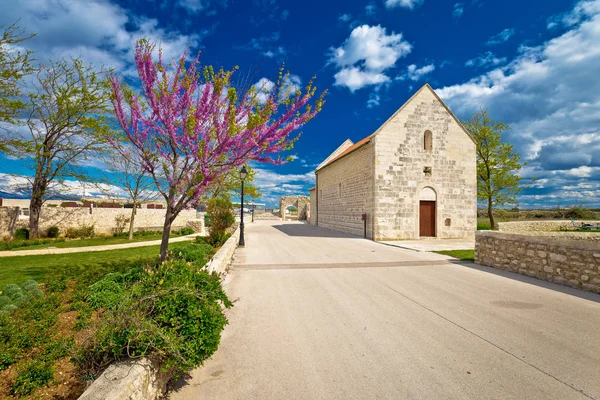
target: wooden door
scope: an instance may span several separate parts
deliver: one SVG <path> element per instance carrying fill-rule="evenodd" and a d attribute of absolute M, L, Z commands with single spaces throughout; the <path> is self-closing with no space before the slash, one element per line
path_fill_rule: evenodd
<path fill-rule="evenodd" d="M 435 214 L 436 206 L 436 201 L 420 201 L 420 237 L 436 237 L 436 218 Z"/>

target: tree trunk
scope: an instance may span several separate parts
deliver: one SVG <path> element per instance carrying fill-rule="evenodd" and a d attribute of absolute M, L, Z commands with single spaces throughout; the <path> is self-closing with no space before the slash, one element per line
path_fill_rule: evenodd
<path fill-rule="evenodd" d="M 165 216 L 165 220 L 163 229 L 162 238 L 160 249 L 160 261 L 162 262 L 166 260 L 167 256 L 168 248 L 168 244 L 170 236 L 170 232 L 173 220 L 173 211 L 171 207 L 170 202 L 168 202 Z"/>
<path fill-rule="evenodd" d="M 33 183 L 32 190 L 32 196 L 30 201 L 29 230 L 29 236 L 32 240 L 39 237 L 39 221 L 42 207 L 43 203 L 43 197 L 44 189 L 40 178 L 36 176 Z"/>
<path fill-rule="evenodd" d="M 494 220 L 492 204 L 492 198 L 490 197 L 488 197 L 488 215 L 490 222 L 491 228 L 492 230 L 496 230 L 495 220 Z"/>
<path fill-rule="evenodd" d="M 133 239 L 134 225 L 134 223 L 137 207 L 135 200 L 133 203 L 132 213 L 131 214 L 129 228 L 129 235 L 128 239 L 131 240 Z"/>

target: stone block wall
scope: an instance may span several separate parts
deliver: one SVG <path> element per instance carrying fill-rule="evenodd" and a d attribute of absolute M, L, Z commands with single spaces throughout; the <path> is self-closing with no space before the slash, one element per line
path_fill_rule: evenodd
<path fill-rule="evenodd" d="M 317 171 L 317 183 L 316 188 L 318 199 L 317 219 L 319 226 L 334 230 L 362 236 L 364 232 L 364 223 L 362 219 L 362 214 L 367 213 L 367 237 L 373 239 L 373 233 L 373 161 L 374 153 L 372 144 L 368 144 L 339 159 L 322 169 Z"/>
<path fill-rule="evenodd" d="M 513 233 L 526 232 L 542 232 L 557 231 L 569 229 L 573 229 L 573 223 L 569 220 L 542 220 L 538 221 L 520 221 L 498 222 L 498 230 L 501 232 Z M 598 224 L 600 223 L 600 221 L 575 221 L 577 226 L 581 225 L 581 223 Z"/>
<path fill-rule="evenodd" d="M 309 199 L 310 197 L 310 206 L 308 222 L 311 224 L 316 225 L 317 213 L 316 192 L 316 188 L 312 188 L 309 192 L 310 194 Z"/>
<path fill-rule="evenodd" d="M 480 264 L 506 270 L 573 287 L 593 292 L 600 293 L 600 248 L 597 241 L 569 240 L 485 231 L 476 233 L 475 262 Z"/>
<path fill-rule="evenodd" d="M 130 218 L 131 209 L 117 208 L 89 208 L 79 207 L 75 208 L 63 207 L 43 207 L 40 217 L 40 228 L 43 232 L 52 226 L 58 226 L 63 233 L 68 227 L 77 227 L 94 224 L 96 233 L 106 234 L 111 233 L 116 224 L 115 218 L 120 215 Z M 166 210 L 162 209 L 137 209 L 134 226 L 138 230 L 159 230 L 163 227 Z M 18 207 L 0 207 L 0 234 L 6 234 L 13 233 L 10 229 L 10 214 L 18 212 Z M 188 221 L 196 219 L 196 210 L 183 210 L 174 221 L 172 229 L 179 229 L 186 226 Z M 18 219 L 16 227 L 26 227 L 29 219 Z"/>
<path fill-rule="evenodd" d="M 476 229 L 476 163 L 475 144 L 431 90 L 423 88 L 380 128 L 375 137 L 375 228 L 378 240 L 412 239 L 419 238 L 419 208 L 421 189 L 431 187 L 436 194 L 436 238 L 472 238 Z M 426 151 L 424 147 L 424 135 L 427 130 L 432 132 L 432 151 Z M 431 167 L 431 174 L 425 174 L 425 167 Z"/>

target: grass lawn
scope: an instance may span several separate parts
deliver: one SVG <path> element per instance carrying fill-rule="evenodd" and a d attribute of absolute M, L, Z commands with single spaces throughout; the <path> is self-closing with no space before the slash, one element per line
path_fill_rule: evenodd
<path fill-rule="evenodd" d="M 126 237 L 112 237 L 114 236 L 99 237 L 87 239 L 79 239 L 67 240 L 63 242 L 42 244 L 43 245 L 33 245 L 11 249 L 11 251 L 31 250 L 53 248 L 72 248 L 94 246 L 110 245 L 130 243 L 141 242 L 161 239 L 160 233 L 155 235 L 141 236 L 134 236 L 132 240 L 130 240 Z M 171 234 L 171 237 L 178 237 L 178 235 Z"/>
<path fill-rule="evenodd" d="M 474 261 L 474 250 L 454 250 L 450 251 L 436 251 L 436 254 L 437 253 L 457 258 L 464 261 Z"/>
<path fill-rule="evenodd" d="M 99 264 L 104 262 L 145 257 L 158 256 L 159 250 L 159 245 L 151 246 L 105 251 L 47 255 L 0 257 L 0 288 L 7 284 L 12 283 L 21 284 L 27 280 L 32 279 L 42 284 L 47 278 L 55 274 L 64 268 L 77 269 L 83 273 L 89 266 Z M 169 244 L 171 249 L 176 248 L 187 243 L 187 241 Z"/>

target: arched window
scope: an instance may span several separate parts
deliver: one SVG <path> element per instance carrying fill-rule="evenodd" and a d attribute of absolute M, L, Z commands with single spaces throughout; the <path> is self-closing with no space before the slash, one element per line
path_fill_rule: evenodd
<path fill-rule="evenodd" d="M 432 132 L 428 130 L 426 130 L 424 134 L 424 150 L 427 152 L 431 152 L 432 150 Z"/>

